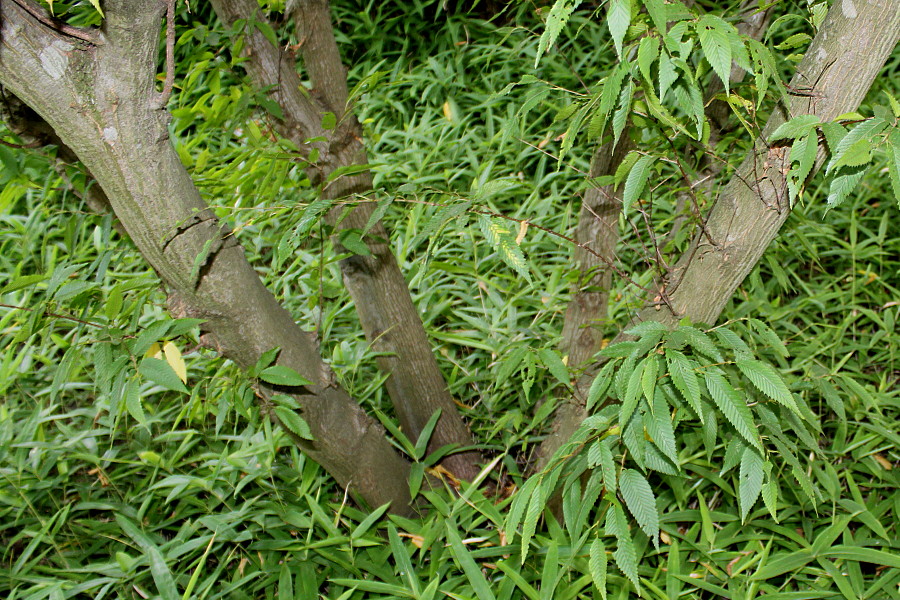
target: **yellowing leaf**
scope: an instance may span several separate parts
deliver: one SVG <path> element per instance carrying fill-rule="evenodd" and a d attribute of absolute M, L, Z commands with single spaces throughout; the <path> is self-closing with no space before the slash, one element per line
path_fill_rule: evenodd
<path fill-rule="evenodd" d="M 166 341 L 163 346 L 163 352 L 167 362 L 172 368 L 183 383 L 187 383 L 187 377 L 186 366 L 179 349 L 172 341 Z"/>
<path fill-rule="evenodd" d="M 160 346 L 157 342 L 153 342 L 144 355 L 145 358 L 154 358 L 161 359 L 162 355 L 162 351 Z"/>
<path fill-rule="evenodd" d="M 521 244 L 525 237 L 529 226 L 529 221 L 521 221 L 518 233 L 515 239 L 516 244 Z"/>

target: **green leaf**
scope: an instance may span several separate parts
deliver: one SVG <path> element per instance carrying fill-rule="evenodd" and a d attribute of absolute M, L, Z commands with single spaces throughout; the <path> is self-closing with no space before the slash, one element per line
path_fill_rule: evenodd
<path fill-rule="evenodd" d="M 644 476 L 634 469 L 624 469 L 620 475 L 619 480 L 619 489 L 627 507 L 638 523 L 641 528 L 651 539 L 655 548 L 659 551 L 659 516 L 655 498 L 649 483 Z"/>
<path fill-rule="evenodd" d="M 141 531 L 132 521 L 120 514 L 115 514 L 115 520 L 124 533 L 130 537 L 144 553 L 150 568 L 151 575 L 162 600 L 178 600 L 179 596 L 175 582 L 171 572 L 159 549 L 146 534 Z"/>
<path fill-rule="evenodd" d="M 362 232 L 363 237 L 384 217 L 394 200 L 394 196 L 390 196 L 379 200 L 375 209 L 370 216 Z"/>
<path fill-rule="evenodd" d="M 740 370 L 751 382 L 758 389 L 770 398 L 788 408 L 799 417 L 803 417 L 792 395 L 781 377 L 773 367 L 761 361 L 749 358 L 735 360 Z"/>
<path fill-rule="evenodd" d="M 419 597 L 421 593 L 420 581 L 416 570 L 414 570 L 410 559 L 410 554 L 399 535 L 395 525 L 388 522 L 389 544 L 397 566 L 401 576 L 404 576 L 409 585 L 414 597 Z"/>
<path fill-rule="evenodd" d="M 635 587 L 640 595 L 641 591 L 640 582 L 638 574 L 637 553 L 629 530 L 624 512 L 618 503 L 613 503 L 609 508 L 606 515 L 606 534 L 615 536 L 617 541 L 617 547 L 613 555 L 617 565 Z"/>
<path fill-rule="evenodd" d="M 665 34 L 667 22 L 666 7 L 663 0 L 643 0 L 643 3 L 646 8 L 657 31 L 661 34 Z"/>
<path fill-rule="evenodd" d="M 558 381 L 564 385 L 569 385 L 570 381 L 570 376 L 567 367 L 562 361 L 558 352 L 549 348 L 544 348 L 538 351 L 538 355 L 542 363 Z"/>
<path fill-rule="evenodd" d="M 615 361 L 608 361 L 598 373 L 595 377 L 589 389 L 586 405 L 587 412 L 590 413 L 593 407 L 603 398 L 604 398 L 612 380 L 612 374 Z"/>
<path fill-rule="evenodd" d="M 487 242 L 497 253 L 501 260 L 516 271 L 519 275 L 530 283 L 532 282 L 530 270 L 520 247 L 516 241 L 513 227 L 509 222 L 493 217 L 479 215 L 479 220 L 482 232 Z"/>
<path fill-rule="evenodd" d="M 340 231 L 339 236 L 340 243 L 345 249 L 354 254 L 360 256 L 371 256 L 372 253 L 366 243 L 363 241 L 361 231 L 357 229 L 345 229 Z"/>
<path fill-rule="evenodd" d="M 446 533 L 452 555 L 461 566 L 470 584 L 474 590 L 479 600 L 495 600 L 495 597 L 479 566 L 466 548 L 457 532 L 458 526 L 453 518 L 446 519 Z"/>
<path fill-rule="evenodd" d="M 730 86 L 730 75 L 732 59 L 732 39 L 738 36 L 737 30 L 719 17 L 711 14 L 705 14 L 699 18 L 695 26 L 703 52 L 708 61 L 723 83 L 727 94 Z"/>
<path fill-rule="evenodd" d="M 625 365 L 619 373 L 620 377 L 628 377 L 628 382 L 619 412 L 619 422 L 622 427 L 625 427 L 634 412 L 640 397 L 642 375 L 644 360 L 629 373 L 624 373 Z"/>
<path fill-rule="evenodd" d="M 124 391 L 126 409 L 129 415 L 137 421 L 141 425 L 145 427 L 147 426 L 146 416 L 143 409 L 138 382 L 132 378 L 126 383 Z"/>
<path fill-rule="evenodd" d="M 622 60 L 623 54 L 623 50 L 622 46 L 625 35 L 631 23 L 631 0 L 610 0 L 607 17 L 607 24 L 616 49 L 617 56 Z"/>
<path fill-rule="evenodd" d="M 649 172 L 656 159 L 653 155 L 641 155 L 631 169 L 626 179 L 622 203 L 623 213 L 627 218 L 630 206 L 641 196 L 647 184 Z"/>
<path fill-rule="evenodd" d="M 580 0 L 556 0 L 547 16 L 545 28 L 539 41 L 534 66 L 537 69 L 541 56 L 546 52 L 554 45 L 563 28 L 568 21 L 574 11 L 582 1 Z"/>
<path fill-rule="evenodd" d="M 274 365 L 264 369 L 258 376 L 263 381 L 275 385 L 288 386 L 292 387 L 310 385 L 313 383 L 302 376 L 293 369 L 283 365 Z"/>
<path fill-rule="evenodd" d="M 303 439 L 310 440 L 314 440 L 308 423 L 295 411 L 285 406 L 276 406 L 274 410 L 276 416 L 281 424 L 292 433 Z"/>
<path fill-rule="evenodd" d="M 886 146 L 888 163 L 888 169 L 891 185 L 899 209 L 900 207 L 900 139 L 896 140 L 892 139 L 892 145 Z"/>
<path fill-rule="evenodd" d="M 599 538 L 595 538 L 590 546 L 589 557 L 589 569 L 592 581 L 599 591 L 600 595 L 603 600 L 607 600 L 607 591 L 606 587 L 607 577 L 607 558 L 605 548 L 603 543 Z"/>
<path fill-rule="evenodd" d="M 826 203 L 829 209 L 841 205 L 855 188 L 866 172 L 865 168 L 857 167 L 850 171 L 837 175 L 832 179 Z"/>
<path fill-rule="evenodd" d="M 538 521 L 542 512 L 544 504 L 542 497 L 542 491 L 539 487 L 530 497 L 523 521 L 521 540 L 521 563 L 523 565 L 530 549 L 530 542 L 536 530 Z"/>
<path fill-rule="evenodd" d="M 652 85 L 653 81 L 652 74 L 652 65 L 656 60 L 659 55 L 660 47 L 660 43 L 659 38 L 652 36 L 644 36 L 640 42 L 638 52 L 638 65 L 641 73 L 648 83 Z"/>
<path fill-rule="evenodd" d="M 763 466 L 764 462 L 761 456 L 752 448 L 746 447 L 741 458 L 739 474 L 739 500 L 742 522 L 746 523 L 746 520 L 750 510 L 755 503 L 761 491 L 763 483 Z"/>
<path fill-rule="evenodd" d="M 139 369 L 140 374 L 145 378 L 154 383 L 166 389 L 184 393 L 190 393 L 176 373 L 166 361 L 154 358 L 148 357 L 142 360 Z"/>
<path fill-rule="evenodd" d="M 809 135 L 821 121 L 817 115 L 807 114 L 797 116 L 778 126 L 775 130 L 769 137 L 769 141 L 772 142 L 782 139 L 795 139 Z"/>
<path fill-rule="evenodd" d="M 666 348 L 665 353 L 669 373 L 675 386 L 695 412 L 703 423 L 704 413 L 701 404 L 701 393 L 700 384 L 695 371 L 689 359 L 679 351 Z"/>
<path fill-rule="evenodd" d="M 746 403 L 731 386 L 724 377 L 717 373 L 710 371 L 704 376 L 707 388 L 711 396 L 720 410 L 741 436 L 754 447 L 763 453 L 763 448 L 750 410 Z"/>
<path fill-rule="evenodd" d="M 826 169 L 826 175 L 829 174 L 837 168 L 846 155 L 855 147 L 857 155 L 860 151 L 864 152 L 869 149 L 864 145 L 861 150 L 857 143 L 864 140 L 871 142 L 887 127 L 887 123 L 882 119 L 875 117 L 860 123 L 845 135 L 837 145 L 833 148 L 831 158 Z"/>

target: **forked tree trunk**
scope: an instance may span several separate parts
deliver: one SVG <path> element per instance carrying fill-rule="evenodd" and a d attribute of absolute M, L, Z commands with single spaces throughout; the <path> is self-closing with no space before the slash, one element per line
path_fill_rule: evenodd
<path fill-rule="evenodd" d="M 473 446 L 474 441 L 449 392 L 403 275 L 391 250 L 388 231 L 378 221 L 365 240 L 372 256 L 352 256 L 340 262 L 344 282 L 352 298 L 366 337 L 377 356 L 376 361 L 381 370 L 389 375 L 385 385 L 405 435 L 415 442 L 436 410 L 441 409 L 441 417 L 427 447 L 430 452 L 451 444 L 460 447 Z M 246 60 L 243 64 L 256 88 L 269 90 L 269 96 L 281 106 L 283 115 L 275 124 L 280 133 L 304 152 L 319 148 L 319 159 L 308 170 L 312 180 L 321 184 L 337 169 L 368 164 L 361 129 L 348 103 L 347 77 L 333 34 L 329 3 L 325 0 L 296 0 L 287 4 L 296 24 L 304 67 L 313 87 L 308 93 L 302 85 L 293 55 L 273 45 L 258 28 L 248 26 L 245 32 Z M 333 200 L 372 192 L 372 175 L 367 171 L 341 177 L 322 186 L 322 197 Z M 254 0 L 211 0 L 219 19 L 231 27 L 238 19 L 266 22 Z M 479 453 L 471 451 L 448 456 L 441 464 L 457 477 L 471 481 L 478 473 Z M 365 228 L 374 210 L 374 203 L 361 203 L 337 226 L 339 230 Z M 321 127 L 325 112 L 332 112 L 337 118 L 337 126 L 331 131 Z M 327 142 L 311 144 L 306 140 L 321 137 Z M 332 222 L 343 208 L 337 208 L 331 216 Z"/>
<path fill-rule="evenodd" d="M 160 96 L 154 85 L 163 4 L 133 0 L 107 0 L 104 5 L 106 16 L 102 29 L 57 31 L 34 18 L 35 5 L 19 6 L 29 0 L 0 2 L 0 83 L 35 110 L 76 154 L 96 178 L 133 241 L 164 282 L 172 315 L 204 318 L 202 341 L 243 367 L 253 366 L 264 351 L 280 347 L 278 363 L 293 368 L 314 384 L 290 390 L 298 400 L 316 441 L 297 443 L 343 486 L 350 486 L 372 505 L 392 502 L 392 511 L 411 514 L 408 483 L 409 465 L 391 447 L 381 426 L 342 390 L 333 385 L 330 369 L 319 357 L 314 336 L 301 330 L 262 284 L 233 237 L 222 230 L 211 210 L 206 206 L 167 137 L 168 114 L 160 107 Z M 191 275 L 199 259 L 201 270 L 196 280 Z M 264 396 L 272 391 L 261 387 Z"/>

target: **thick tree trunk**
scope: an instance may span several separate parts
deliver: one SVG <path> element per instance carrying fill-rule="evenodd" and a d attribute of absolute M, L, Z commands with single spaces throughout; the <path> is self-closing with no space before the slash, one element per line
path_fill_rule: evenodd
<path fill-rule="evenodd" d="M 674 325 L 685 315 L 695 322 L 714 323 L 738 286 L 757 263 L 789 215 L 790 210 L 785 175 L 790 168 L 789 147 L 769 147 L 760 139 L 754 151 L 746 158 L 719 195 L 707 218 L 705 229 L 708 234 L 698 231 L 691 245 L 664 280 L 657 283 L 657 289 L 667 304 L 648 299 L 635 317 L 636 321 L 652 320 Z M 872 0 L 865 2 L 843 0 L 834 4 L 798 67 L 792 82 L 794 88 L 814 87 L 808 96 L 794 97 L 790 109 L 790 115 L 815 114 L 824 122 L 857 109 L 878 73 L 900 38 L 900 11 L 895 0 Z M 559 408 L 550 434 L 540 449 L 540 456 L 549 457 L 569 439 L 586 416 L 584 401 L 591 379 L 583 378 L 577 384 L 574 398 Z M 777 113 L 770 118 L 764 130 L 764 138 L 787 119 L 785 114 Z"/>
<path fill-rule="evenodd" d="M 460 415 L 437 364 L 418 312 L 411 299 L 407 283 L 389 246 L 389 234 L 379 221 L 365 239 L 372 256 L 353 256 L 341 261 L 342 273 L 367 339 L 376 354 L 379 368 L 389 375 L 386 386 L 405 435 L 415 441 L 435 411 L 441 409 L 441 417 L 429 443 L 429 452 L 451 443 L 462 448 L 475 443 Z M 296 21 L 304 65 L 314 87 L 307 93 L 300 82 L 292 55 L 272 45 L 258 29 L 250 28 L 245 32 L 247 59 L 243 65 L 258 89 L 269 89 L 271 97 L 281 106 L 284 118 L 276 123 L 279 132 L 302 149 L 319 148 L 319 158 L 309 170 L 313 181 L 324 182 L 338 168 L 368 164 L 361 129 L 348 104 L 346 75 L 333 34 L 329 5 L 326 0 L 298 0 L 287 4 Z M 322 197 L 335 200 L 372 191 L 372 179 L 369 171 L 341 177 L 323 186 Z M 228 25 L 252 15 L 257 22 L 265 19 L 253 0 L 213 0 L 212 4 L 219 18 Z M 479 453 L 470 451 L 449 456 L 441 464 L 459 478 L 471 480 L 478 474 Z M 339 229 L 364 229 L 374 209 L 374 203 L 363 203 L 338 225 Z M 334 130 L 325 130 L 320 126 L 325 112 L 332 112 L 339 121 Z M 310 145 L 307 140 L 316 137 L 326 138 L 327 142 Z"/>
<path fill-rule="evenodd" d="M 407 479 L 410 466 L 392 450 L 381 429 L 344 391 L 333 386 L 331 370 L 319 358 L 315 337 L 301 330 L 262 284 L 233 236 L 223 230 L 210 209 L 206 206 L 167 138 L 168 113 L 158 108 L 161 95 L 153 88 L 163 4 L 133 0 L 107 0 L 104 5 L 106 16 L 102 30 L 90 30 L 89 41 L 46 27 L 19 5 L 30 0 L 0 2 L 0 83 L 36 111 L 96 177 L 128 234 L 165 283 L 173 315 L 205 318 L 203 342 L 244 367 L 254 365 L 262 353 L 275 347 L 281 348 L 278 363 L 295 369 L 314 384 L 293 390 L 316 441 L 301 446 L 344 486 L 350 486 L 372 505 L 391 502 L 394 511 L 407 514 L 411 511 Z M 200 275 L 191 277 L 199 260 Z"/>

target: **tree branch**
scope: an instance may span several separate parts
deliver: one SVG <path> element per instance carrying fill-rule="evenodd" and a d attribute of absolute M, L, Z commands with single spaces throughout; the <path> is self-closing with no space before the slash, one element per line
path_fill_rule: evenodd
<path fill-rule="evenodd" d="M 63 35 L 96 45 L 100 45 L 105 42 L 97 30 L 87 29 L 72 26 L 55 18 L 40 6 L 29 0 L 11 0 L 40 23 L 50 29 Z"/>

